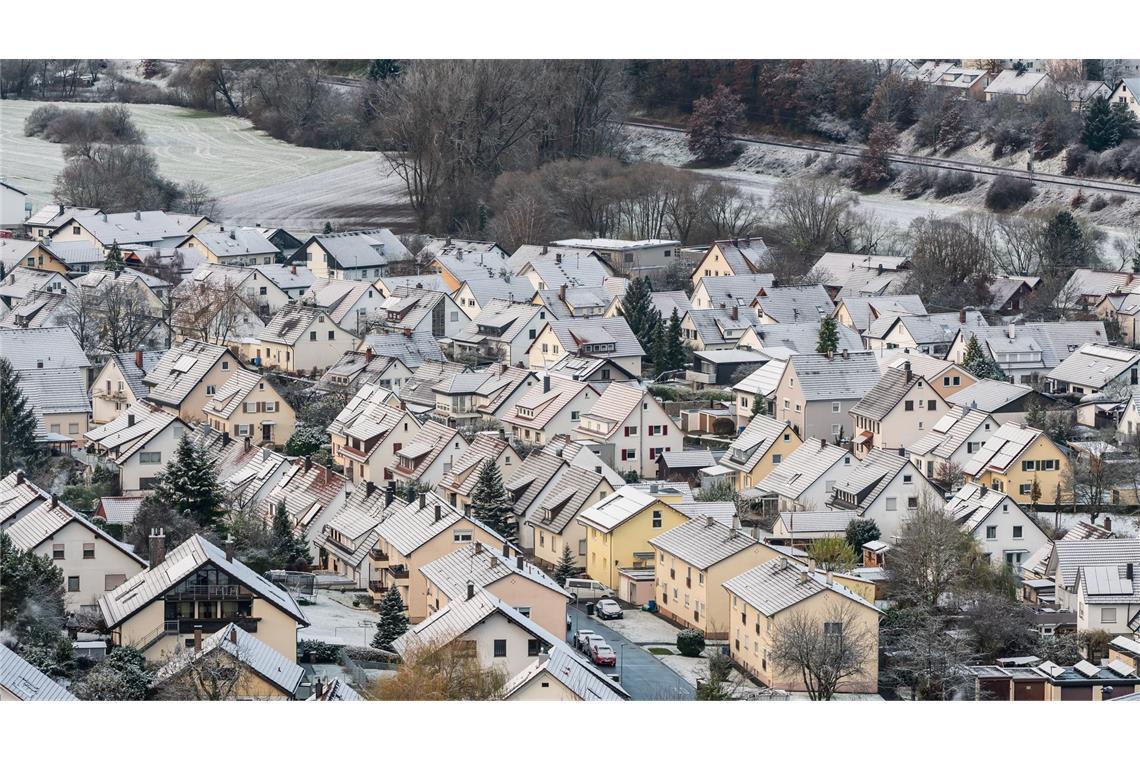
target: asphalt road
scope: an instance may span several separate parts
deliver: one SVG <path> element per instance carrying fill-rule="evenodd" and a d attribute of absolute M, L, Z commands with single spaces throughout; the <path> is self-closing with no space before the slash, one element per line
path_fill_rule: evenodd
<path fill-rule="evenodd" d="M 619 664 L 615 667 L 601 667 L 602 672 L 620 674 L 622 685 L 635 700 L 644 701 L 649 700 L 666 701 L 694 699 L 694 688 L 682 677 L 644 649 L 616 632 L 597 619 L 586 616 L 583 602 L 583 611 L 568 606 L 572 627 L 568 634 L 568 640 L 581 628 L 589 629 L 604 637 L 617 653 Z"/>

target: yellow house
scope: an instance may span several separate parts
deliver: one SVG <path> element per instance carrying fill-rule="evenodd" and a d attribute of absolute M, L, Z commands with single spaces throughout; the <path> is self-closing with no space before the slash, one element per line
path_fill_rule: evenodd
<path fill-rule="evenodd" d="M 306 674 L 292 657 L 286 658 L 235 623 L 229 623 L 208 637 L 203 639 L 201 626 L 194 631 L 192 648 L 174 655 L 155 675 L 153 682 L 160 699 L 192 700 L 213 699 L 241 701 L 293 700 Z M 213 675 L 219 672 L 215 658 L 238 664 L 232 679 L 210 677 L 203 680 L 202 672 Z"/>
<path fill-rule="evenodd" d="M 737 491 L 748 489 L 768 475 L 782 460 L 802 444 L 802 439 L 792 428 L 790 422 L 762 415 L 753 416 L 746 428 L 730 446 L 726 455 L 721 459 L 720 464 L 734 471 Z"/>
<path fill-rule="evenodd" d="M 963 471 L 967 482 L 976 483 L 1009 496 L 1021 505 L 1033 503 L 1033 483 L 1037 483 L 1039 491 L 1038 503 L 1049 504 L 1054 502 L 1059 489 L 1065 491 L 1071 465 L 1065 453 L 1044 432 L 1019 424 L 1007 423 L 998 428 L 993 434 L 964 466 Z"/>
<path fill-rule="evenodd" d="M 221 432 L 228 432 L 236 438 L 250 437 L 251 441 L 263 446 L 269 445 L 280 447 L 292 436 L 296 423 L 296 416 L 292 407 L 281 395 L 266 376 L 244 369 L 237 369 L 227 380 L 203 408 L 207 423 L 212 428 Z"/>
<path fill-rule="evenodd" d="M 130 645 L 140 650 L 149 662 L 160 663 L 195 646 L 195 631 L 212 634 L 233 623 L 291 662 L 296 662 L 297 629 L 310 624 L 288 593 L 232 557 L 232 543 L 223 551 L 198 534 L 192 536 L 167 554 L 164 550 L 164 537 L 160 528 L 150 539 L 149 555 L 151 567 L 98 599 L 103 621 L 114 645 Z"/>
<path fill-rule="evenodd" d="M 69 271 L 68 265 L 48 247 L 39 242 L 20 240 L 9 238 L 0 238 L 0 260 L 4 263 L 6 271 L 10 271 L 17 266 L 53 272 L 66 276 Z"/>
<path fill-rule="evenodd" d="M 740 239 L 714 241 L 701 259 L 694 268 L 691 278 L 694 286 L 698 285 L 703 277 L 714 277 L 760 273 L 772 270 L 772 258 L 766 245 L 761 238 L 744 238 Z"/>
<path fill-rule="evenodd" d="M 770 560 L 723 583 L 729 595 L 731 623 L 729 633 L 730 654 L 736 664 L 770 688 L 792 691 L 805 691 L 803 677 L 798 669 L 778 667 L 772 660 L 772 652 L 781 626 L 804 620 L 816 624 L 828 635 L 859 637 L 866 640 L 859 674 L 841 680 L 837 691 L 848 693 L 876 693 L 878 685 L 878 644 L 880 611 L 862 597 L 836 582 L 832 575 L 815 572 L 782 557 Z"/>
<path fill-rule="evenodd" d="M 586 571 L 589 576 L 615 590 L 619 581 L 619 568 L 650 563 L 655 553 L 649 543 L 650 539 L 687 521 L 687 516 L 654 494 L 626 485 L 610 496 L 582 511 L 577 519 L 586 529 L 587 550 Z"/>
<path fill-rule="evenodd" d="M 176 414 L 187 423 L 194 424 L 204 419 L 202 411 L 207 402 L 228 379 L 232 373 L 241 368 L 240 360 L 225 346 L 187 339 L 170 348 L 144 377 L 142 382 L 146 388 L 146 400 Z"/>
<path fill-rule="evenodd" d="M 656 551 L 656 596 L 661 614 L 683 626 L 702 631 L 707 639 L 727 639 L 730 625 L 729 595 L 722 584 L 756 566 L 782 555 L 774 547 L 760 543 L 748 534 L 718 522 L 711 517 L 701 515 L 648 541 Z"/>
<path fill-rule="evenodd" d="M 550 577 L 520 554 L 511 558 L 502 553 L 501 547 L 479 541 L 473 541 L 425 565 L 420 570 L 427 582 L 428 608 L 433 614 L 450 603 L 466 599 L 468 584 L 487 590 L 556 637 L 564 636 L 566 631 L 566 605 L 570 596 Z"/>

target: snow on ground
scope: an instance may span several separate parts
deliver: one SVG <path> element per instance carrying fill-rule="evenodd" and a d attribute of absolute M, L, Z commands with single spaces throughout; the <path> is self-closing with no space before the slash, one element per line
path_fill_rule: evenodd
<path fill-rule="evenodd" d="M 331 643 L 352 646 L 368 646 L 374 634 L 379 615 L 370 609 L 352 607 L 354 592 L 341 592 L 324 589 L 317 589 L 316 604 L 300 607 L 311 625 L 299 631 L 299 639 L 315 639 Z"/>
<path fill-rule="evenodd" d="M 623 619 L 615 619 L 600 621 L 605 625 L 639 645 L 652 644 L 675 644 L 679 628 L 654 614 L 637 609 L 625 609 Z"/>
<path fill-rule="evenodd" d="M 196 180 L 204 183 L 220 201 L 220 217 L 235 223 L 282 226 L 294 229 L 320 228 L 327 220 L 338 226 L 386 225 L 406 226 L 409 217 L 402 184 L 390 171 L 382 155 L 374 152 L 326 150 L 299 147 L 274 139 L 244 119 L 204 113 L 168 105 L 127 105 L 136 124 L 146 133 L 146 145 L 155 152 L 161 174 L 177 182 Z M 23 135 L 24 120 L 39 102 L 0 100 L 0 175 L 29 194 L 34 205 L 51 202 L 54 179 L 64 164 L 61 145 Z M 57 104 L 66 108 L 98 108 L 108 104 Z"/>

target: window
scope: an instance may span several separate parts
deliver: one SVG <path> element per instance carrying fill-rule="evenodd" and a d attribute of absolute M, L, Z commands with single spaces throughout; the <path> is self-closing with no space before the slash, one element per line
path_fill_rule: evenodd
<path fill-rule="evenodd" d="M 586 539 L 579 539 L 578 552 L 579 556 L 585 556 L 587 543 Z"/>
<path fill-rule="evenodd" d="M 206 385 L 206 395 L 211 396 L 215 395 L 216 389 L 216 385 Z"/>
<path fill-rule="evenodd" d="M 580 418 L 580 412 L 576 410 L 572 411 L 570 417 L 572 421 L 578 421 Z"/>
<path fill-rule="evenodd" d="M 317 339 L 317 335 L 316 331 L 310 331 L 309 335 L 310 337 L 310 341 L 316 341 Z"/>
<path fill-rule="evenodd" d="M 79 423 L 69 423 L 68 430 L 69 434 L 74 435 L 79 433 Z"/>
<path fill-rule="evenodd" d="M 468 530 L 457 530 L 453 532 L 453 541 L 457 543 L 464 543 L 471 542 L 473 538 L 472 531 Z"/>
<path fill-rule="evenodd" d="M 915 495 L 907 498 L 907 507 L 909 510 L 913 510 L 917 509 L 918 505 L 918 499 Z"/>
<path fill-rule="evenodd" d="M 834 401 L 836 402 L 832 402 L 832 413 L 839 413 L 841 410 L 841 406 L 840 402 Z"/>
<path fill-rule="evenodd" d="M 528 656 L 535 657 L 539 655 L 541 651 L 540 641 L 536 639 L 528 639 L 528 650 L 527 652 Z"/>
<path fill-rule="evenodd" d="M 997 537 L 997 530 L 996 526 L 986 526 L 986 540 L 995 540 Z"/>
<path fill-rule="evenodd" d="M 80 576 L 69 576 L 67 579 L 67 592 L 80 592 Z"/>
<path fill-rule="evenodd" d="M 1116 623 L 1117 619 L 1117 611 L 1115 607 L 1105 607 L 1101 609 L 1101 623 Z"/>
<path fill-rule="evenodd" d="M 53 559 L 58 560 L 65 560 L 65 545 L 61 543 L 53 544 Z"/>
<path fill-rule="evenodd" d="M 772 464 L 779 464 L 782 460 L 782 455 L 778 453 L 774 453 L 772 459 Z"/>
<path fill-rule="evenodd" d="M 935 411 L 937 405 L 935 400 L 930 400 L 927 404 L 928 411 Z"/>
<path fill-rule="evenodd" d="M 126 574 L 107 574 L 105 577 L 105 591 L 112 591 L 126 581 Z"/>
<path fill-rule="evenodd" d="M 140 464 L 156 464 L 161 462 L 161 452 L 148 452 L 144 451 L 140 453 L 139 458 Z"/>
<path fill-rule="evenodd" d="M 83 543 L 83 559 L 95 559 L 95 543 Z"/>
<path fill-rule="evenodd" d="M 889 497 L 886 499 L 886 503 L 885 507 L 887 511 L 897 511 L 897 498 L 893 497 Z"/>
<path fill-rule="evenodd" d="M 222 361 L 221 366 L 223 370 L 228 370 L 229 368 L 229 360 L 226 360 Z"/>
<path fill-rule="evenodd" d="M 1023 538 L 1023 526 L 1017 525 L 1019 526 L 1013 526 L 1013 538 L 1018 539 Z"/>
<path fill-rule="evenodd" d="M 913 400 L 906 400 L 904 403 L 904 410 L 909 412 L 914 410 L 914 404 Z"/>
<path fill-rule="evenodd" d="M 493 643 L 493 657 L 500 658 L 506 657 L 506 647 L 507 643 L 505 639 L 495 639 Z"/>
<path fill-rule="evenodd" d="M 652 514 L 652 528 L 662 528 L 662 512 L 659 510 L 654 510 Z"/>
<path fill-rule="evenodd" d="M 825 636 L 838 638 L 838 637 L 842 636 L 843 630 L 843 626 L 842 622 L 824 622 L 824 630 Z"/>
<path fill-rule="evenodd" d="M 53 433 L 60 433 L 60 425 L 58 424 L 51 424 L 50 427 L 50 432 Z"/>
<path fill-rule="evenodd" d="M 515 610 L 525 617 L 530 618 L 531 614 L 531 607 L 519 607 Z"/>
<path fill-rule="evenodd" d="M 903 480 L 904 484 L 908 484 L 912 482 L 913 476 L 909 474 L 907 474 L 903 476 Z"/>

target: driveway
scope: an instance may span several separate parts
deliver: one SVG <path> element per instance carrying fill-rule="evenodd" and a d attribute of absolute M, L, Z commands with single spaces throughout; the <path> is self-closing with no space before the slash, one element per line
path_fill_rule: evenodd
<path fill-rule="evenodd" d="M 595 618 L 587 617 L 584 612 L 568 606 L 568 614 L 571 618 L 572 628 L 567 634 L 569 638 L 581 628 L 592 630 L 604 637 L 617 653 L 618 666 L 600 668 L 603 672 L 620 674 L 621 684 L 635 700 L 693 700 L 695 689 L 681 676 L 643 648 Z"/>

